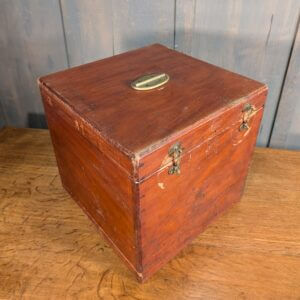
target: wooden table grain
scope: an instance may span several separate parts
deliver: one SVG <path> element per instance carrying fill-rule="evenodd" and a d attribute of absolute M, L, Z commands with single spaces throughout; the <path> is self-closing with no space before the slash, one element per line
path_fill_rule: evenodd
<path fill-rule="evenodd" d="M 256 148 L 242 201 L 219 218 L 191 244 L 144 284 L 139 284 L 133 275 L 104 241 L 92 223 L 63 189 L 60 180 L 48 132 L 47 130 L 20 129 L 7 128 L 0 132 L 0 299 L 184 299 L 300 299 L 300 152 Z"/>

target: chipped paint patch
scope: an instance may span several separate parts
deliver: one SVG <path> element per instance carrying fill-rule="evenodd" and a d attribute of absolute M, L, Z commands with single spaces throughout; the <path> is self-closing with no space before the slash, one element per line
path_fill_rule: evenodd
<path fill-rule="evenodd" d="M 165 189 L 164 183 L 160 182 L 159 181 L 158 185 L 161 189 Z"/>

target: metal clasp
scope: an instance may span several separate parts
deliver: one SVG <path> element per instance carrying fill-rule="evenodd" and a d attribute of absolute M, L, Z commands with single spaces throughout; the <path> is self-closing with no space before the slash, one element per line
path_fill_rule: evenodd
<path fill-rule="evenodd" d="M 183 149 L 180 142 L 177 142 L 170 148 L 168 154 L 170 155 L 168 156 L 172 158 L 172 165 L 169 167 L 168 174 L 180 174 L 180 165 L 181 155 L 183 151 Z"/>
<path fill-rule="evenodd" d="M 249 120 L 256 114 L 258 110 L 255 107 L 255 106 L 249 103 L 246 103 L 242 111 L 243 113 L 243 117 L 242 124 L 240 126 L 240 131 L 244 131 L 249 129 L 250 128 L 249 124 Z"/>
<path fill-rule="evenodd" d="M 158 87 L 163 85 L 168 82 L 170 78 L 168 74 L 164 73 L 159 73 L 161 74 L 150 74 L 144 75 L 140 77 L 131 83 L 131 87 L 136 90 L 150 90 Z"/>

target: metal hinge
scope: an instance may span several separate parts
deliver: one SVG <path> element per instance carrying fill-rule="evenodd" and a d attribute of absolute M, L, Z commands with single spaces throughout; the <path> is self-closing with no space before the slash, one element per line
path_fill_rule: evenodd
<path fill-rule="evenodd" d="M 169 168 L 168 172 L 170 175 L 173 174 L 180 174 L 180 165 L 181 155 L 183 151 L 183 147 L 182 147 L 180 142 L 177 142 L 170 148 L 168 154 L 170 155 L 168 156 L 172 158 L 172 164 Z"/>
<path fill-rule="evenodd" d="M 242 125 L 241 123 L 239 130 L 240 129 L 242 131 L 248 130 L 250 128 L 249 124 L 249 120 L 256 114 L 258 110 L 255 107 L 255 106 L 249 103 L 246 103 L 242 111 L 243 113 Z"/>

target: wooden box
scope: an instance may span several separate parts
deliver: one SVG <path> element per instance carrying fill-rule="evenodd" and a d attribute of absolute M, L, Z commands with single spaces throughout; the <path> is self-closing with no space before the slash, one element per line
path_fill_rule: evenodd
<path fill-rule="evenodd" d="M 194 238 L 218 215 L 241 198 L 248 169 L 263 112 L 267 89 L 266 85 L 156 44 L 46 76 L 38 79 L 61 179 L 64 187 L 93 221 L 116 251 L 136 274 L 140 281 L 145 280 L 179 252 L 182 248 Z"/>

